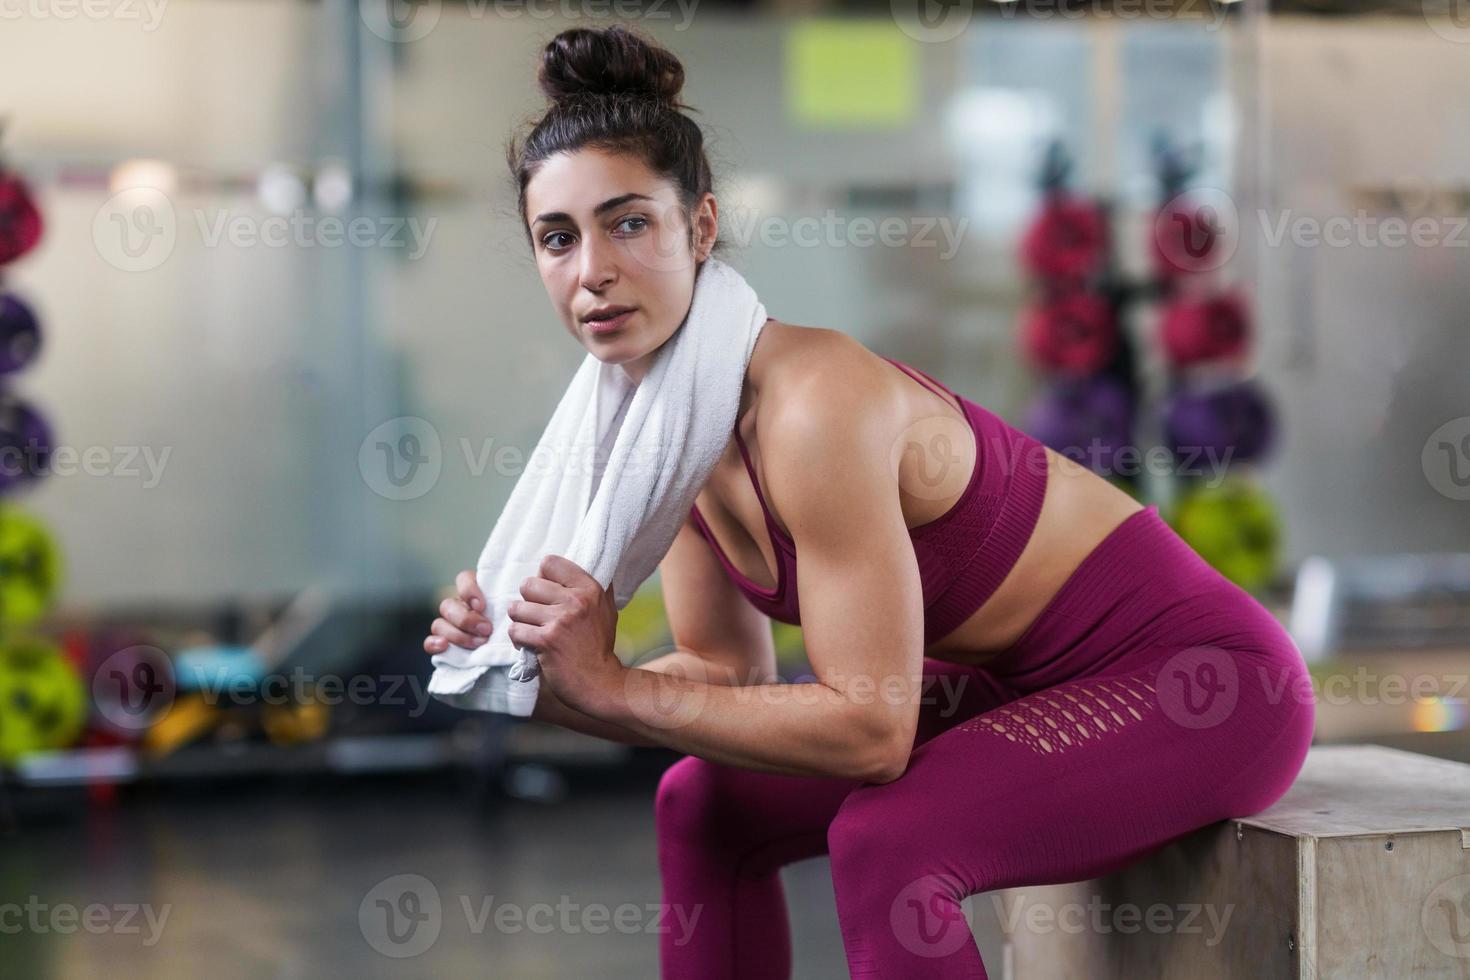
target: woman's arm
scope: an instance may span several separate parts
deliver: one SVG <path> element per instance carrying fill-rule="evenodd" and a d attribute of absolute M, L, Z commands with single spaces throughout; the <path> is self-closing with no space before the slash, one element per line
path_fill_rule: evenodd
<path fill-rule="evenodd" d="M 657 747 L 663 743 L 625 726 L 588 715 L 564 703 L 554 692 L 550 685 L 544 682 L 539 685 L 536 703 L 531 718 L 608 740 L 636 746 Z M 684 650 L 676 650 L 638 666 L 634 669 L 657 673 L 673 672 L 683 676 L 706 676 L 711 683 L 735 684 L 740 682 L 740 672 L 733 667 L 718 664 L 706 657 Z"/>
<path fill-rule="evenodd" d="M 922 593 L 917 564 L 899 503 L 895 446 L 897 406 L 873 404 L 870 393 L 882 385 L 854 384 L 845 366 L 806 376 L 783 393 L 781 404 L 762 404 L 760 440 L 768 465 L 765 484 L 768 499 L 777 502 L 796 543 L 804 640 L 816 681 L 802 684 L 761 683 L 734 687 L 710 682 L 709 677 L 633 670 L 623 673 L 621 690 L 603 690 L 589 712 L 664 746 L 726 764 L 776 773 L 889 781 L 903 772 L 915 736 L 922 669 Z"/>
<path fill-rule="evenodd" d="M 638 670 L 700 679 L 727 686 L 774 682 L 777 678 L 775 650 L 769 619 L 746 601 L 729 579 L 691 518 L 687 517 L 658 568 L 665 612 L 675 650 L 636 666 Z M 543 679 L 532 717 L 591 735 L 638 746 L 661 746 L 661 741 L 614 722 L 595 717 L 566 704 Z"/>

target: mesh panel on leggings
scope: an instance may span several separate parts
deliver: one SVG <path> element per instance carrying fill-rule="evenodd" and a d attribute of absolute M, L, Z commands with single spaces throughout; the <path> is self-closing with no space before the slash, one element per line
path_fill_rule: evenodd
<path fill-rule="evenodd" d="M 1062 752 L 1137 722 L 1156 709 L 1155 688 L 1146 679 L 1123 677 L 1069 683 L 1034 693 L 961 723 L 960 730 L 995 734 L 1024 745 L 1039 754 Z"/>

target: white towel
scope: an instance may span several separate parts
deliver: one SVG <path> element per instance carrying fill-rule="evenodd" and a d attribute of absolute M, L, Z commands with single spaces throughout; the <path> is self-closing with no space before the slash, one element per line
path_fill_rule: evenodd
<path fill-rule="evenodd" d="M 548 554 L 562 555 L 588 572 L 605 590 L 611 582 L 616 606 L 620 611 L 660 563 L 728 443 L 736 421 L 745 372 L 767 312 L 751 287 L 734 268 L 711 256 L 700 267 L 686 320 L 656 352 L 644 379 L 635 386 L 621 367 L 604 363 L 589 353 L 575 373 L 489 536 L 477 564 L 477 581 L 486 598 L 493 633 L 484 645 L 473 649 L 452 645 L 432 658 L 435 669 L 427 689 L 433 697 L 461 708 L 528 716 L 533 712 L 539 686 L 539 665 L 533 649 L 517 647 L 509 638 L 508 604 L 519 599 L 521 582 L 539 574 L 541 560 Z"/>

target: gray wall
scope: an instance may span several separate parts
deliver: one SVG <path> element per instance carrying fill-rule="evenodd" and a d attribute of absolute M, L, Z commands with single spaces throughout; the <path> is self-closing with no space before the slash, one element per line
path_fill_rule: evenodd
<path fill-rule="evenodd" d="M 1366 224 L 1393 215 L 1432 218 L 1445 244 L 1422 247 L 1371 234 L 1344 247 L 1283 242 L 1259 245 L 1260 302 L 1269 328 L 1261 367 L 1287 419 L 1283 450 L 1267 475 L 1284 508 L 1292 556 L 1470 549 L 1470 503 L 1437 493 L 1420 460 L 1427 437 L 1445 422 L 1470 415 L 1470 244 L 1465 201 L 1428 203 L 1423 189 L 1467 190 L 1470 126 L 1460 94 L 1470 85 L 1470 48 L 1444 39 L 1415 18 L 1389 21 L 1276 23 L 1267 35 L 1262 60 L 1269 104 L 1267 225 L 1275 229 L 1284 215 L 1292 220 L 1354 219 L 1362 207 Z M 1407 202 L 1397 209 L 1374 204 L 1381 189 L 1401 189 Z"/>

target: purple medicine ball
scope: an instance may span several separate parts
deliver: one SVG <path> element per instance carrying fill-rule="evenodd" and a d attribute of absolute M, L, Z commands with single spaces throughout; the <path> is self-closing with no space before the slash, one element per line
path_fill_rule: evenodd
<path fill-rule="evenodd" d="M 1105 475 L 1115 472 L 1115 455 L 1119 450 L 1132 444 L 1133 398 L 1122 382 L 1106 377 L 1095 377 L 1082 381 L 1064 381 L 1044 391 L 1028 410 L 1025 421 L 1026 432 L 1055 451 Z"/>
<path fill-rule="evenodd" d="M 0 295 L 0 373 L 10 373 L 25 367 L 35 359 L 40 346 L 40 332 L 36 317 L 26 304 L 13 294 Z"/>
<path fill-rule="evenodd" d="M 1253 381 L 1245 380 L 1211 390 L 1176 389 L 1164 403 L 1164 433 L 1166 442 L 1178 458 L 1201 457 L 1226 462 L 1257 460 L 1264 456 L 1274 443 L 1275 429 L 1274 413 L 1263 392 Z"/>
<path fill-rule="evenodd" d="M 25 401 L 8 391 L 0 391 L 0 493 L 10 492 L 20 485 L 33 481 L 49 472 L 50 460 L 53 444 L 49 426 Z"/>

